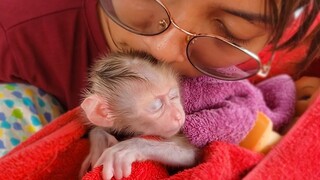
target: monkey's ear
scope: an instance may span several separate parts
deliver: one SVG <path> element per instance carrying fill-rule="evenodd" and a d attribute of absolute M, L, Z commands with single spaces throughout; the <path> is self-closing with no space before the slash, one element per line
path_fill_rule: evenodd
<path fill-rule="evenodd" d="M 102 127 L 112 127 L 113 125 L 113 118 L 108 117 L 109 111 L 108 104 L 102 101 L 101 98 L 94 94 L 93 94 L 84 99 L 80 106 L 84 111 L 89 121 L 95 125 Z"/>

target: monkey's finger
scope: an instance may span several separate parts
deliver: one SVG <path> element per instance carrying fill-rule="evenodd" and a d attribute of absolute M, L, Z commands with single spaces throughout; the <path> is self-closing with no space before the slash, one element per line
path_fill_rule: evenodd
<path fill-rule="evenodd" d="M 93 167 L 94 168 L 101 165 L 105 165 L 106 162 L 113 162 L 113 159 L 111 155 L 110 157 L 110 151 L 111 150 L 107 149 L 100 155 L 102 156 L 98 157 Z"/>
<path fill-rule="evenodd" d="M 105 159 L 101 158 L 103 155 L 94 163 L 93 168 L 95 168 L 103 164 L 103 160 Z"/>
<path fill-rule="evenodd" d="M 127 163 L 129 164 L 125 164 L 123 168 L 123 177 L 127 177 L 126 178 L 130 176 L 132 169 L 131 165 L 132 167 L 132 163 Z"/>
<path fill-rule="evenodd" d="M 104 180 L 111 180 L 111 179 L 114 175 L 114 170 L 112 164 L 113 163 L 105 163 L 103 167 L 102 173 L 103 177 Z"/>
<path fill-rule="evenodd" d="M 116 179 L 120 179 L 124 177 L 123 170 L 123 164 L 124 158 L 121 153 L 117 153 L 115 156 L 114 165 L 113 163 L 114 172 L 114 176 Z"/>
<path fill-rule="evenodd" d="M 100 157 L 94 165 L 93 168 L 94 166 L 94 168 L 98 166 L 103 165 L 102 174 L 103 179 L 106 180 L 110 180 L 112 178 L 114 173 L 113 168 L 113 159 L 109 157 L 108 156 L 106 152 L 106 150 Z"/>

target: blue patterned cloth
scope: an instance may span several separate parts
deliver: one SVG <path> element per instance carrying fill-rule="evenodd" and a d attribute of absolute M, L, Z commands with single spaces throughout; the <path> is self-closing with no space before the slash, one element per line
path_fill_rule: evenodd
<path fill-rule="evenodd" d="M 10 84 L 0 84 L 0 157 L 7 153 L 16 146 L 25 140 L 30 136 L 39 130 L 44 126 L 63 113 L 64 111 L 62 107 L 56 99 L 50 95 L 40 89 L 30 85 L 18 83 L 12 83 Z"/>

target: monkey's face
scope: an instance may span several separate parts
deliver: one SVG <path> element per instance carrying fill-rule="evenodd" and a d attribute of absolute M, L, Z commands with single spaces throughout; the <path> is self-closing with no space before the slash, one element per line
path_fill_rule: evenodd
<path fill-rule="evenodd" d="M 170 88 L 166 88 L 159 90 L 159 88 L 156 88 L 152 91 L 145 92 L 138 103 L 138 107 L 141 107 L 137 114 L 138 122 L 133 128 L 146 135 L 156 135 L 164 137 L 170 137 L 178 133 L 185 121 L 185 113 L 181 101 L 180 94 L 178 86 L 170 86 Z"/>

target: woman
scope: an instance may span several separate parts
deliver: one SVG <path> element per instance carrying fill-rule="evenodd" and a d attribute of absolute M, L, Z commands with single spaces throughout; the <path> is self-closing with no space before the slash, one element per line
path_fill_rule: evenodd
<path fill-rule="evenodd" d="M 50 109 L 61 107 L 51 102 L 51 95 L 56 98 L 64 108 L 69 109 L 78 106 L 81 92 L 86 83 L 87 69 L 98 56 L 109 52 L 130 49 L 146 51 L 161 60 L 169 62 L 181 75 L 194 76 L 204 74 L 222 79 L 235 80 L 249 77 L 256 74 L 266 75 L 268 71 L 268 66 L 261 66 L 257 54 L 267 45 L 272 45 L 271 51 L 286 48 L 291 48 L 301 43 L 311 44 L 308 56 L 303 63 L 307 65 L 318 55 L 319 49 L 317 42 L 319 38 L 319 25 L 308 31 L 319 11 L 319 2 L 315 0 L 291 0 L 287 1 L 273 0 L 268 1 L 260 0 L 244 0 L 240 2 L 232 0 L 205 0 L 199 1 L 161 0 L 99 0 L 75 0 L 63 1 L 51 0 L 47 1 L 31 0 L 23 4 L 18 0 L 4 1 L 0 0 L 0 62 L 1 66 L 0 81 L 4 83 L 18 82 L 23 84 L 8 84 L 14 86 L 15 92 L 8 91 L 7 84 L 3 84 L 0 94 L 1 105 L 7 109 L 1 113 L 3 131 L 0 135 L 4 149 L 9 149 L 13 147 L 29 135 L 25 129 L 31 121 L 41 126 L 41 119 L 49 120 L 53 118 L 42 118 L 46 114 L 50 114 Z M 280 43 L 281 38 L 287 27 L 293 27 L 293 23 L 302 22 L 290 38 Z M 296 20 L 292 19 L 293 15 L 301 7 L 302 13 Z M 48 99 L 43 99 L 37 88 L 41 89 L 47 93 Z M 47 110 L 43 110 L 41 100 L 50 106 Z M 26 89 L 24 84 L 34 85 L 26 90 L 34 93 L 25 93 Z M 21 113 L 29 112 L 34 109 L 30 115 L 21 117 Z M 21 120 L 26 121 L 22 126 L 16 123 Z M 5 104 L 9 101 L 18 104 Z M 118 173 L 117 177 L 124 176 Z M 18 94 L 10 97 L 7 95 Z"/>

